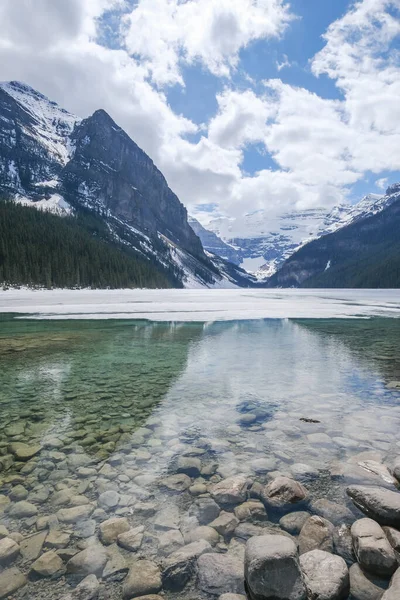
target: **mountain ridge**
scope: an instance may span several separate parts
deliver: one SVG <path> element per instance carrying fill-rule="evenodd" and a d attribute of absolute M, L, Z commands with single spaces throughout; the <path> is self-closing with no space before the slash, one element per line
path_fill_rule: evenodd
<path fill-rule="evenodd" d="M 204 251 L 200 240 L 188 223 L 186 208 L 169 187 L 165 178 L 151 159 L 103 109 L 99 109 L 85 119 L 79 119 L 26 84 L 14 81 L 0 84 L 0 193 L 5 197 L 29 206 L 33 206 L 62 215 L 71 215 L 82 209 L 93 211 L 105 221 L 110 233 L 118 243 L 127 245 L 145 258 L 158 261 L 162 267 L 180 271 L 183 285 L 205 287 L 236 286 L 234 273 L 228 278 Z M 247 285 L 255 283 L 249 275 Z M 243 274 L 238 271 L 239 280 L 243 281 Z"/>

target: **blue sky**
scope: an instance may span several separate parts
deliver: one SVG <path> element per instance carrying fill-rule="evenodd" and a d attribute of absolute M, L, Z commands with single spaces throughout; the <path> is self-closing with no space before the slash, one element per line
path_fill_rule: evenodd
<path fill-rule="evenodd" d="M 354 202 L 368 192 L 382 192 L 388 184 L 400 180 L 400 13 L 398 0 L 162 0 L 71 0 L 67 3 L 41 0 L 33 19 L 23 17 L 14 0 L 2 0 L 0 12 L 4 42 L 0 47 L 0 78 L 23 80 L 82 118 L 103 107 L 153 159 L 188 210 L 206 222 L 221 215 L 235 221 L 236 233 L 240 235 L 244 214 L 257 211 L 265 213 L 264 227 L 279 214 L 321 207 L 327 210 L 339 202 Z"/>

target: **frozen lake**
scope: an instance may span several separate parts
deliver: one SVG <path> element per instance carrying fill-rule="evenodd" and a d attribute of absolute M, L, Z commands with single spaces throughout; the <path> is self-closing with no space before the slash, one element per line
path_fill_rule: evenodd
<path fill-rule="evenodd" d="M 21 313 L 48 319 L 60 318 L 65 319 L 148 319 L 154 321 L 217 321 L 274 318 L 346 318 L 379 316 L 392 317 L 400 317 L 400 290 L 301 290 L 297 289 L 275 290 L 174 290 L 23 290 L 0 291 L 0 313 Z"/>

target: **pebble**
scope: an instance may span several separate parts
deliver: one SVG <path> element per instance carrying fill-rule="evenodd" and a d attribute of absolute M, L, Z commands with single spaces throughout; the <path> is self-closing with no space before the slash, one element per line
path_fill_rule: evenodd
<path fill-rule="evenodd" d="M 295 512 L 289 513 L 281 518 L 279 522 L 280 527 L 285 531 L 293 535 L 298 535 L 302 528 L 305 523 L 311 515 L 309 512 L 302 511 Z"/>
<path fill-rule="evenodd" d="M 73 574 L 84 577 L 90 574 L 94 574 L 101 577 L 104 568 L 108 559 L 107 553 L 105 549 L 97 544 L 92 544 L 87 548 L 76 554 L 67 562 L 67 572 Z"/>
<path fill-rule="evenodd" d="M 35 516 L 38 512 L 38 508 L 34 505 L 26 501 L 21 501 L 12 505 L 8 513 L 11 517 L 22 518 L 30 517 Z"/>
<path fill-rule="evenodd" d="M 109 545 L 116 542 L 119 535 L 129 531 L 130 527 L 128 520 L 125 518 L 113 517 L 100 524 L 99 531 L 99 537 L 103 544 Z"/>

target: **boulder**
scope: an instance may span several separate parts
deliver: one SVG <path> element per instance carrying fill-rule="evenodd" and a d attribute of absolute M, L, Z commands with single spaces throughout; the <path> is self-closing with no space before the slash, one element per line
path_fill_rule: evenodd
<path fill-rule="evenodd" d="M 60 576 L 65 572 L 64 564 L 61 558 L 57 555 L 55 551 L 51 550 L 41 555 L 31 566 L 31 573 L 34 573 L 36 576 L 52 578 Z"/>
<path fill-rule="evenodd" d="M 23 573 L 17 568 L 13 567 L 13 568 L 6 569 L 0 572 L 0 599 L 5 598 L 12 594 L 13 594 L 27 583 L 27 579 Z"/>
<path fill-rule="evenodd" d="M 197 559 L 198 583 L 200 590 L 207 594 L 217 595 L 230 592 L 233 593 L 244 593 L 244 567 L 243 562 L 236 557 L 228 554 L 203 554 Z"/>
<path fill-rule="evenodd" d="M 400 567 L 393 576 L 390 583 L 388 590 L 382 595 L 382 600 L 399 600 L 400 596 Z"/>
<path fill-rule="evenodd" d="M 400 492 L 392 491 L 382 487 L 370 486 L 351 486 L 347 488 L 347 494 L 349 495 L 356 507 L 382 525 L 386 525 L 399 528 L 400 526 Z"/>
<path fill-rule="evenodd" d="M 301 530 L 298 541 L 300 555 L 313 550 L 317 549 L 332 553 L 333 551 L 333 543 L 334 525 L 327 520 L 318 516 L 311 516 L 305 523 Z"/>
<path fill-rule="evenodd" d="M 113 517 L 100 524 L 99 529 L 99 537 L 103 544 L 108 545 L 116 542 L 119 535 L 129 531 L 130 530 L 130 526 L 126 518 Z"/>
<path fill-rule="evenodd" d="M 279 520 L 279 524 L 282 529 L 292 535 L 298 535 L 300 532 L 303 526 L 310 516 L 310 513 L 303 511 L 299 511 L 286 514 Z"/>
<path fill-rule="evenodd" d="M 308 495 L 306 488 L 296 481 L 284 476 L 278 476 L 263 488 L 262 499 L 267 506 L 278 509 L 286 509 L 292 505 L 304 501 Z"/>
<path fill-rule="evenodd" d="M 108 559 L 106 550 L 100 544 L 92 544 L 82 551 L 74 555 L 67 563 L 67 572 L 73 574 L 84 577 L 90 574 L 94 574 L 101 577 L 104 568 Z"/>
<path fill-rule="evenodd" d="M 203 554 L 212 551 L 211 545 L 205 540 L 191 543 L 172 553 L 163 563 L 163 571 L 162 575 L 163 587 L 168 590 L 175 591 L 179 591 L 183 589 L 194 573 L 196 559 Z"/>
<path fill-rule="evenodd" d="M 236 527 L 239 525 L 239 521 L 233 513 L 222 511 L 219 516 L 215 520 L 210 523 L 210 527 L 213 527 L 218 533 L 224 537 L 231 537 Z"/>
<path fill-rule="evenodd" d="M 229 506 L 243 503 L 247 498 L 247 494 L 250 483 L 247 477 L 243 475 L 237 475 L 226 478 L 211 487 L 211 497 L 221 506 Z"/>
<path fill-rule="evenodd" d="M 250 600 L 306 600 L 306 591 L 301 572 L 295 542 L 284 536 L 266 535 L 249 539 L 246 545 L 245 560 L 245 572 L 246 590 Z"/>
<path fill-rule="evenodd" d="M 316 598 L 319 600 L 347 600 L 350 586 L 348 569 L 344 560 L 340 557 L 321 550 L 313 550 L 304 554 L 300 558 L 300 564 L 309 598 Z"/>
<path fill-rule="evenodd" d="M 0 540 L 0 565 L 6 565 L 12 562 L 18 555 L 20 551 L 20 547 L 12 538 L 6 537 Z"/>
<path fill-rule="evenodd" d="M 353 564 L 356 560 L 354 555 L 353 548 L 353 544 L 350 526 L 343 524 L 335 528 L 333 536 L 334 547 L 335 553 L 342 557 L 348 565 Z"/>
<path fill-rule="evenodd" d="M 156 564 L 149 560 L 140 560 L 133 563 L 124 582 L 123 589 L 122 591 L 124 600 L 129 600 L 133 598 L 144 596 L 150 594 L 156 594 L 160 591 L 162 586 L 160 570 Z"/>
<path fill-rule="evenodd" d="M 370 572 L 382 576 L 388 576 L 394 573 L 397 567 L 396 557 L 393 549 L 389 543 L 382 528 L 374 520 L 367 518 L 363 518 L 352 524 L 351 531 L 355 555 L 361 567 Z"/>
<path fill-rule="evenodd" d="M 268 517 L 264 506 L 261 501 L 255 500 L 250 500 L 235 507 L 234 512 L 236 517 L 239 521 L 256 520 L 266 520 Z"/>
<path fill-rule="evenodd" d="M 354 520 L 354 516 L 352 512 L 344 505 L 338 504 L 327 499 L 320 499 L 311 503 L 310 508 L 311 512 L 328 520 L 335 525 L 339 525 L 343 523 L 352 523 Z"/>
<path fill-rule="evenodd" d="M 391 527 L 384 526 L 383 529 L 388 540 L 390 544 L 397 554 L 398 557 L 400 557 L 400 531 Z"/>
<path fill-rule="evenodd" d="M 387 587 L 387 581 L 383 579 L 380 579 L 373 575 L 363 570 L 357 562 L 349 568 L 351 598 L 355 600 L 380 600 L 382 597 Z"/>

